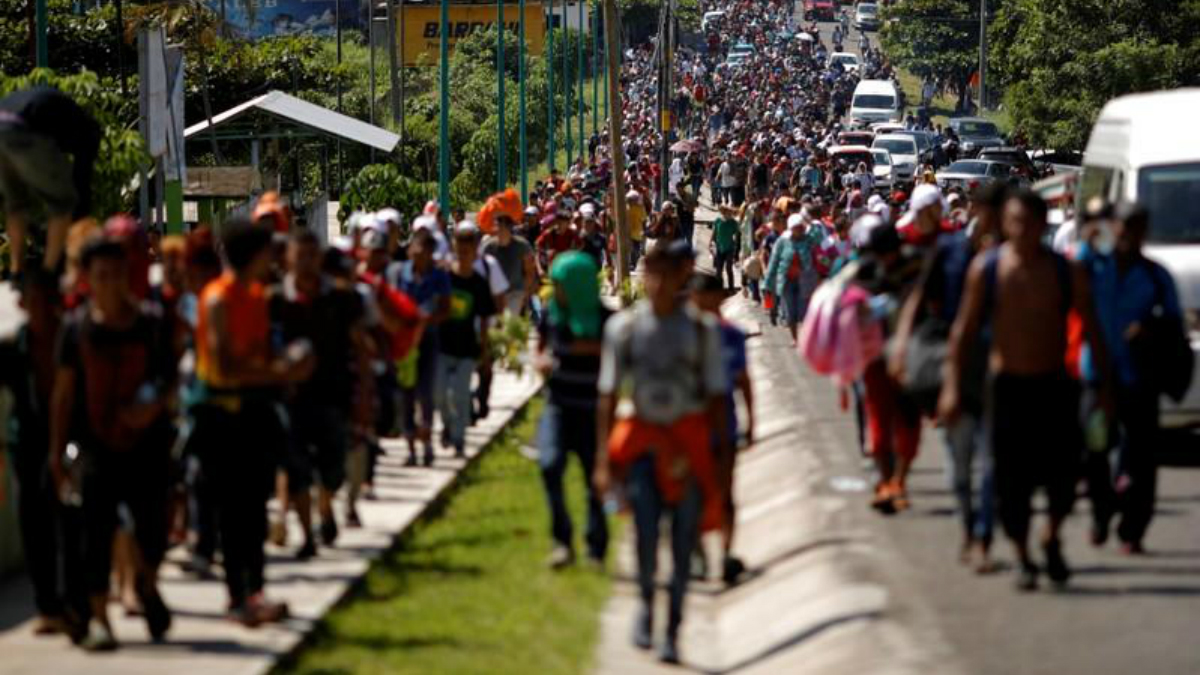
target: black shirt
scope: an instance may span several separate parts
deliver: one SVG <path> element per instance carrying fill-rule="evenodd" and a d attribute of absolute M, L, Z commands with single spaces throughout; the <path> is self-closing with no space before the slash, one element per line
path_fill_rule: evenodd
<path fill-rule="evenodd" d="M 481 354 L 481 344 L 477 328 L 477 319 L 493 316 L 497 311 L 489 284 L 481 275 L 473 272 L 471 276 L 465 278 L 455 273 L 449 274 L 451 288 L 449 317 L 439 326 L 440 350 L 442 354 L 459 358 L 478 358 Z"/>
<path fill-rule="evenodd" d="M 86 304 L 68 317 L 59 335 L 57 362 L 59 367 L 73 370 L 76 378 L 76 407 L 79 436 L 84 446 L 97 445 L 108 450 L 129 450 L 139 441 L 144 432 L 130 428 L 120 421 L 119 412 L 134 403 L 161 400 L 175 384 L 177 365 L 174 359 L 171 337 L 156 309 L 149 305 L 144 305 L 131 325 L 124 329 L 94 322 Z"/>
<path fill-rule="evenodd" d="M 313 404 L 330 405 L 344 411 L 348 410 L 354 393 L 353 346 L 350 330 L 362 321 L 365 311 L 361 297 L 354 291 L 334 288 L 326 281 L 322 281 L 321 291 L 313 298 L 305 298 L 298 293 L 289 279 L 275 289 L 271 299 L 271 316 L 284 345 L 299 339 L 307 339 L 312 343 L 316 362 L 312 376 L 298 387 L 294 401 L 298 404 Z"/>
<path fill-rule="evenodd" d="M 595 409 L 598 397 L 597 386 L 601 361 L 599 349 L 595 354 L 572 354 L 570 350 L 576 339 L 568 326 L 553 326 L 549 320 L 549 312 L 543 312 L 538 328 L 539 333 L 557 362 L 547 381 L 550 402 L 556 405 L 579 409 Z M 597 339 L 598 343 L 603 332 L 604 325 L 613 313 L 602 306 L 601 311 L 601 327 Z"/>

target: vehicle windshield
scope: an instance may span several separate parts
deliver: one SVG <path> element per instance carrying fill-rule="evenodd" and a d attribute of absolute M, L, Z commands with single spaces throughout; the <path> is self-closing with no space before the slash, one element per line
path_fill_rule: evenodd
<path fill-rule="evenodd" d="M 888 166 L 891 164 L 889 152 L 874 152 L 873 155 L 876 166 Z"/>
<path fill-rule="evenodd" d="M 886 150 L 894 155 L 916 155 L 916 149 L 915 142 L 910 138 L 906 138 L 890 136 L 875 140 L 874 146 Z"/>
<path fill-rule="evenodd" d="M 946 173 L 959 174 L 984 175 L 987 173 L 988 166 L 986 163 L 974 161 L 960 161 L 951 164 L 945 170 Z"/>
<path fill-rule="evenodd" d="M 859 13 L 865 16 L 874 16 L 877 12 L 877 6 L 872 4 L 861 4 L 858 8 Z"/>
<path fill-rule="evenodd" d="M 898 135 L 906 136 L 912 138 L 916 143 L 919 148 L 923 150 L 931 146 L 931 140 L 929 136 L 923 133 L 917 132 L 899 131 Z"/>
<path fill-rule="evenodd" d="M 1137 192 L 1139 203 L 1146 207 L 1150 215 L 1150 225 L 1147 240 L 1154 243 L 1200 243 L 1200 163 L 1146 167 L 1139 171 Z"/>
<path fill-rule="evenodd" d="M 841 54 L 833 57 L 833 61 L 836 63 L 846 63 L 857 64 L 858 62 L 857 57 L 851 54 Z"/>
<path fill-rule="evenodd" d="M 835 160 L 840 163 L 844 164 L 853 169 L 861 162 L 866 163 L 870 167 L 873 162 L 873 158 L 869 153 L 861 152 L 856 152 L 852 153 L 841 153 L 835 155 Z"/>
<path fill-rule="evenodd" d="M 862 94 L 854 97 L 852 107 L 871 109 L 893 109 L 895 106 L 895 100 L 893 96 L 885 94 L 872 95 L 870 94 Z"/>
<path fill-rule="evenodd" d="M 989 122 L 979 121 L 967 121 L 957 124 L 957 132 L 961 135 L 977 137 L 992 136 L 999 136 L 998 128 L 993 124 Z"/>

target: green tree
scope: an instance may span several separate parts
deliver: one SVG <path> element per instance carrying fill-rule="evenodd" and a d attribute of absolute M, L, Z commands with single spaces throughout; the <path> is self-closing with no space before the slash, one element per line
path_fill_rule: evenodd
<path fill-rule="evenodd" d="M 969 91 L 971 78 L 978 66 L 979 42 L 978 3 L 971 0 L 906 0 L 891 5 L 883 12 L 882 45 L 892 64 L 925 79 L 931 79 L 949 86 L 958 97 L 960 109 Z"/>
<path fill-rule="evenodd" d="M 427 192 L 424 186 L 416 181 L 403 175 L 395 164 L 391 163 L 366 165 L 352 178 L 348 181 L 341 195 L 338 217 L 344 222 L 353 211 L 373 211 L 388 207 L 392 207 L 409 216 L 419 212 L 427 196 Z"/>
<path fill-rule="evenodd" d="M 990 58 L 998 83 L 1005 87 L 1005 104 L 1009 108 L 1016 131 L 1038 146 L 1083 149 L 1099 109 L 1111 98 L 1129 93 L 1200 84 L 1200 34 L 1194 28 L 1200 24 L 1200 0 L 1009 0 L 1003 4 L 989 34 L 991 42 Z"/>

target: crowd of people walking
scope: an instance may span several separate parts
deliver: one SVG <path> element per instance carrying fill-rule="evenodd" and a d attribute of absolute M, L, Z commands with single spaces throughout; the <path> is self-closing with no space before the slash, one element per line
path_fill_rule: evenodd
<path fill-rule="evenodd" d="M 66 633 L 86 650 L 111 650 L 118 645 L 108 617 L 110 596 L 145 617 L 152 638 L 166 639 L 172 617 L 157 588 L 157 574 L 169 546 L 187 546 L 187 572 L 205 578 L 221 565 L 231 619 L 249 628 L 282 620 L 289 609 L 264 595 L 265 542 L 288 548 L 303 561 L 338 543 L 340 528 L 362 526 L 356 503 L 370 495 L 383 438 L 403 438 L 409 467 L 434 465 L 437 444 L 462 457 L 469 426 L 487 415 L 495 362 L 488 329 L 496 320 L 528 320 L 538 327 L 532 362 L 548 383 L 537 443 L 553 541 L 549 565 L 562 569 L 577 560 L 563 483 L 568 457 L 576 454 L 587 476 L 586 556 L 602 569 L 608 554 L 606 499 L 617 494 L 633 511 L 641 604 L 632 640 L 643 649 L 655 645 L 654 595 L 661 519 L 669 517 L 672 569 L 661 659 L 678 663 L 684 600 L 702 532 L 721 533 L 720 577 L 737 584 L 746 567 L 734 554 L 734 472 L 738 450 L 754 442 L 754 408 L 743 332 L 720 316 L 723 301 L 738 292 L 789 333 L 800 357 L 859 403 L 863 443 L 877 476 L 870 506 L 888 515 L 911 508 L 907 480 L 925 432 L 941 435 L 960 512 L 963 559 L 990 573 L 995 520 L 1014 545 L 1020 589 L 1034 590 L 1042 570 L 1057 585 L 1071 576 L 1059 535 L 1082 480 L 1092 504 L 1092 544 L 1104 545 L 1113 521 L 1123 550 L 1140 554 L 1153 513 L 1158 394 L 1180 394 L 1165 357 L 1181 338 L 1181 313 L 1172 277 L 1141 254 L 1149 217 L 1136 204 L 1090 204 L 1067 251 L 1047 249 L 1047 206 L 1036 193 L 1001 183 L 943 190 L 922 165 L 911 183 L 880 187 L 866 162 L 839 158 L 852 92 L 860 78 L 890 80 L 897 74 L 867 40 L 856 70 L 833 61 L 819 26 L 797 26 L 791 0 L 702 2 L 725 13 L 698 50 L 679 50 L 670 106 L 677 131 L 662 136 L 652 43 L 627 50 L 621 72 L 624 145 L 614 149 L 600 136 L 564 174 L 553 170 L 526 195 L 499 192 L 469 220 L 432 201 L 417 215 L 389 209 L 351 215 L 344 236 L 329 242 L 293 224 L 289 208 L 271 193 L 260 197 L 250 217 L 160 238 L 131 216 L 66 222 L 90 194 L 86 176 L 56 193 L 38 189 L 54 173 L 10 160 L 4 197 L 12 214 L 27 191 L 48 200 L 54 214 L 43 259 L 27 260 L 16 246 L 13 266 L 28 322 L 0 352 L 0 380 L 16 400 L 14 453 L 24 536 L 42 633 Z M 624 167 L 626 220 L 644 298 L 618 312 L 601 298 L 617 264 L 612 172 L 617 151 Z M 60 144 L 69 141 L 37 125 L 41 115 L 69 115 L 70 101 L 43 89 L 0 102 L 0 122 Z M 696 214 L 704 198 L 718 211 L 709 236 L 713 273 L 697 270 Z M 1037 557 L 1029 546 L 1032 494 L 1044 487 L 1050 506 Z M 286 517 L 295 511 L 300 541 L 289 541 Z M 742 59 L 724 58 L 735 45 L 751 45 Z"/>

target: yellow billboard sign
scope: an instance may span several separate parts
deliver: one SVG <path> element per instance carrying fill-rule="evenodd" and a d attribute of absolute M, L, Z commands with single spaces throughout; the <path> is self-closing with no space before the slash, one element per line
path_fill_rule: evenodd
<path fill-rule="evenodd" d="M 433 64 L 438 62 L 440 51 L 440 5 L 406 5 L 402 6 L 403 21 L 397 21 L 398 45 L 404 64 L 411 66 L 423 62 Z M 452 51 L 457 40 L 476 32 L 490 30 L 495 25 L 497 17 L 497 5 L 464 5 L 452 4 L 449 8 L 449 47 Z M 539 54 L 543 52 L 545 40 L 545 18 L 541 3 L 525 3 L 525 32 L 527 54 Z M 519 33 L 519 6 L 515 3 L 504 5 L 504 26 L 515 35 Z"/>

